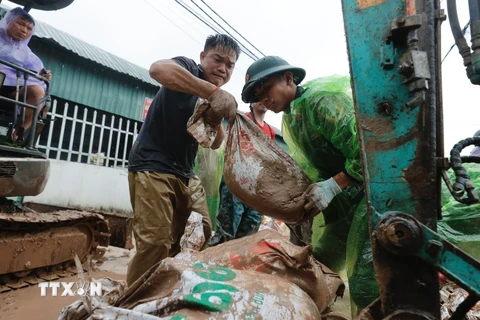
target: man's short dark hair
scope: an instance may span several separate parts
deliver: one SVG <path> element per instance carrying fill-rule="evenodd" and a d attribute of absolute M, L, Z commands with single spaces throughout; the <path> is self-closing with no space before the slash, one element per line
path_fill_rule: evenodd
<path fill-rule="evenodd" d="M 12 9 L 11 12 L 21 19 L 28 22 L 33 24 L 35 27 L 35 22 L 33 18 L 28 12 L 23 9 L 19 7 Z"/>
<path fill-rule="evenodd" d="M 21 15 L 20 17 L 21 19 L 30 23 L 34 25 L 35 27 L 35 22 L 30 15 Z"/>
<path fill-rule="evenodd" d="M 204 48 L 204 52 L 206 52 L 211 49 L 213 49 L 219 47 L 224 47 L 230 49 L 235 52 L 237 61 L 238 59 L 241 51 L 239 46 L 238 44 L 234 39 L 227 35 L 223 34 L 216 34 L 207 37 Z"/>

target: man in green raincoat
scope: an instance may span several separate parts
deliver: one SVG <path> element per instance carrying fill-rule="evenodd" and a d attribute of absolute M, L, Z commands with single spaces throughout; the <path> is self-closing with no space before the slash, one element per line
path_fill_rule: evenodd
<path fill-rule="evenodd" d="M 378 289 L 374 274 L 366 204 L 363 189 L 362 174 L 352 96 L 349 77 L 335 76 L 314 79 L 301 86 L 299 85 L 305 76 L 305 70 L 290 65 L 280 57 L 268 56 L 255 62 L 248 68 L 242 93 L 242 100 L 247 103 L 260 101 L 269 109 L 277 113 L 283 111 L 283 136 L 287 143 L 292 156 L 314 183 L 305 192 L 305 208 L 316 216 L 313 225 L 312 243 L 314 256 L 333 270 L 339 272 L 346 266 L 351 297 L 354 304 L 353 315 L 378 297 Z M 480 234 L 477 229 L 480 224 L 479 204 L 469 206 L 456 202 L 444 185 L 442 199 L 443 219 L 438 222 L 438 233 L 453 244 L 458 246 L 477 259 L 480 259 Z M 468 163 L 466 167 L 475 185 L 480 187 L 480 166 Z M 454 178 L 451 172 L 450 181 Z"/>
<path fill-rule="evenodd" d="M 290 65 L 280 57 L 268 56 L 255 62 L 248 68 L 242 93 L 242 100 L 247 103 L 261 101 L 268 109 L 277 113 L 284 111 L 283 122 L 284 137 L 288 144 L 293 157 L 314 183 L 305 192 L 306 201 L 305 209 L 316 215 L 323 212 L 314 219 L 312 241 L 315 257 L 333 270 L 339 272 L 347 265 L 347 272 L 352 300 L 359 308 L 363 308 L 378 297 L 377 285 L 374 277 L 365 200 L 363 189 L 363 180 L 356 129 L 353 101 L 351 95 L 349 78 L 337 76 L 312 80 L 302 86 L 298 85 L 305 78 L 305 70 Z"/>

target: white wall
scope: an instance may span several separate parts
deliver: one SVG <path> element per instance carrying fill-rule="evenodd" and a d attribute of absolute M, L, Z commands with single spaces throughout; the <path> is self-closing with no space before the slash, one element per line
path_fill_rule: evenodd
<path fill-rule="evenodd" d="M 100 166 L 56 160 L 50 159 L 50 176 L 44 191 L 39 195 L 32 197 L 25 197 L 23 202 L 31 202 L 48 205 L 110 211 L 122 213 L 132 213 L 129 197 L 128 182 L 128 174 L 127 169 L 117 169 Z"/>

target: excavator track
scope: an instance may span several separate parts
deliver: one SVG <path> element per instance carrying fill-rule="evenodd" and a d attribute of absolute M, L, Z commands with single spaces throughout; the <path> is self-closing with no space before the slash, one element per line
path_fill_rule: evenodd
<path fill-rule="evenodd" d="M 85 261 L 89 255 L 94 259 L 98 259 L 102 257 L 109 242 L 110 235 L 107 223 L 101 215 L 89 212 L 69 210 L 46 213 L 40 213 L 29 210 L 25 211 L 11 202 L 3 201 L 0 205 L 0 250 L 1 254 L 0 265 L 0 293 L 6 291 L 36 284 L 41 281 L 51 281 L 74 274 L 76 269 L 72 267 L 75 255 L 79 257 L 81 261 Z"/>

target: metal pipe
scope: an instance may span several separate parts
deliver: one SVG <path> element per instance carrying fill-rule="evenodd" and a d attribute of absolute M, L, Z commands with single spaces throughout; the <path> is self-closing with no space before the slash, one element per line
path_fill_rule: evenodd
<path fill-rule="evenodd" d="M 471 64 L 471 52 L 469 47 L 463 34 L 459 23 L 457 11 L 456 0 L 447 0 L 447 10 L 449 19 L 449 22 L 455 42 L 464 60 L 464 65 L 466 66 Z"/>
<path fill-rule="evenodd" d="M 444 158 L 445 153 L 444 127 L 443 101 L 442 84 L 442 64 L 441 60 L 442 55 L 441 50 L 441 26 L 443 17 L 439 16 L 435 20 L 435 33 L 436 31 L 435 40 L 437 42 L 436 51 L 436 57 L 435 61 L 436 65 L 435 69 L 436 73 L 435 78 L 437 82 L 436 103 L 436 109 L 437 115 L 436 126 L 437 158 Z M 442 189 L 442 174 L 440 169 L 437 174 L 437 195 L 438 199 L 437 208 L 438 208 L 437 215 L 438 220 L 442 220 L 442 212 L 440 208 L 442 207 L 441 195 Z M 436 0 L 435 3 L 437 12 L 441 11 L 440 1 Z"/>
<path fill-rule="evenodd" d="M 473 26 L 473 22 L 480 20 L 480 5 L 478 0 L 469 0 L 469 5 L 470 19 Z"/>
<path fill-rule="evenodd" d="M 17 68 L 16 73 L 16 84 L 15 101 L 17 102 L 14 102 L 13 119 L 13 126 L 14 128 L 18 119 L 17 114 L 18 103 L 17 105 L 17 103 L 19 99 L 20 78 L 20 72 Z M 0 60 L 0 63 L 4 62 Z"/>
<path fill-rule="evenodd" d="M 472 69 L 472 73 L 471 82 L 475 84 L 480 84 L 480 22 L 480 5 L 479 0 L 469 0 L 470 21 L 471 39 L 471 47 L 473 52 L 471 59 Z"/>
<path fill-rule="evenodd" d="M 471 35 L 471 41 L 472 45 L 473 55 L 478 55 L 480 52 L 477 50 L 480 49 L 480 7 L 479 0 L 469 0 L 470 23 Z M 472 64 L 475 65 L 475 64 L 474 61 L 477 60 L 472 57 Z M 475 72 L 475 66 L 474 67 Z"/>
<path fill-rule="evenodd" d="M 14 103 L 27 108 L 34 109 L 35 109 L 35 106 L 30 105 L 13 99 L 2 96 L 0 96 L 0 100 L 6 101 L 12 103 Z"/>
<path fill-rule="evenodd" d="M 23 98 L 22 102 L 25 103 L 27 103 L 27 94 L 28 88 L 27 84 L 28 78 L 28 74 L 24 73 Z M 25 110 L 22 106 L 21 112 L 20 127 L 23 127 L 25 122 Z"/>
<path fill-rule="evenodd" d="M 34 76 L 37 79 L 44 82 L 49 83 L 49 81 L 44 77 L 33 71 L 29 69 L 24 68 L 16 64 L 0 59 L 0 63 L 18 71 L 29 74 L 30 76 Z"/>

